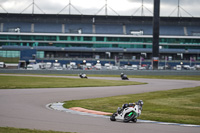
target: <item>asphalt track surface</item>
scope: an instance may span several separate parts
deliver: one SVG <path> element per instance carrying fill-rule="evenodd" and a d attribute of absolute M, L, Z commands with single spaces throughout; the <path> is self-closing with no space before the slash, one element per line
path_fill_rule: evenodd
<path fill-rule="evenodd" d="M 149 84 L 141 85 L 130 86 L 110 87 L 95 87 L 73 88 L 52 88 L 30 89 L 16 89 L 8 90 L 10 89 L 3 90 L 5 89 L 0 90 L 0 127 L 9 127 L 24 128 L 46 130 L 63 131 L 67 132 L 90 133 L 135 133 L 133 132 L 142 133 L 200 133 L 200 127 L 184 127 L 173 125 L 160 125 L 152 123 L 141 123 L 143 122 L 134 123 L 112 122 L 108 119 L 97 117 L 86 116 L 74 114 L 52 110 L 47 109 L 46 106 L 47 104 L 55 102 L 60 102 L 70 100 L 85 99 L 92 98 L 113 96 L 117 95 L 132 94 L 155 91 L 162 90 L 166 90 L 183 88 L 190 87 L 200 86 L 200 82 L 198 81 L 181 80 L 147 79 L 133 79 L 132 77 L 131 81 L 145 82 Z M 109 80 L 121 80 L 118 78 L 102 78 Z M 67 76 L 60 76 L 64 78 Z M 97 76 L 93 78 L 98 79 Z M 49 77 L 55 77 L 54 75 Z"/>

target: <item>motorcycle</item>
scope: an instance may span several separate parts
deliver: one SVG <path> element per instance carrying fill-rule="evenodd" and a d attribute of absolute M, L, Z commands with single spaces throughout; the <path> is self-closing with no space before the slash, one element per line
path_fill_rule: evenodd
<path fill-rule="evenodd" d="M 122 80 L 129 80 L 127 76 L 127 75 L 124 74 L 124 73 L 120 73 L 122 74 L 120 75 Z"/>
<path fill-rule="evenodd" d="M 122 121 L 126 123 L 130 121 L 131 121 L 135 123 L 137 122 L 137 119 L 141 114 L 143 103 L 143 102 L 144 101 L 140 100 L 134 104 L 133 103 L 125 104 L 124 104 L 122 108 L 118 107 L 117 112 L 113 113 L 111 117 L 110 115 L 110 120 L 113 121 L 120 120 L 124 120 Z"/>
<path fill-rule="evenodd" d="M 80 73 L 79 76 L 81 78 L 88 78 L 86 74 Z"/>

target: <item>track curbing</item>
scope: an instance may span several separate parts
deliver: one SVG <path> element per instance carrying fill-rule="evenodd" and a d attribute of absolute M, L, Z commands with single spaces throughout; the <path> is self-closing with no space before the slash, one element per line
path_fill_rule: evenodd
<path fill-rule="evenodd" d="M 109 116 L 96 114 L 84 112 L 82 112 L 75 110 L 67 109 L 63 107 L 63 104 L 65 103 L 58 102 L 56 103 L 50 103 L 46 105 L 46 108 L 53 110 L 61 111 L 63 112 L 75 114 L 89 116 L 96 117 L 105 118 L 109 119 L 111 117 Z M 137 122 L 146 123 L 150 123 L 164 125 L 173 125 L 177 126 L 190 127 L 200 127 L 200 125 L 185 124 L 175 123 L 161 122 L 155 121 L 145 120 L 141 120 L 139 118 Z"/>

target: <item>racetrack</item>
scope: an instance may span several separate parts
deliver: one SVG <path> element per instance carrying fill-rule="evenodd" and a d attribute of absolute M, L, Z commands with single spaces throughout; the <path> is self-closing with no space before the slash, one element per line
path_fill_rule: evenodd
<path fill-rule="evenodd" d="M 91 133 L 134 133 L 132 132 L 142 133 L 146 132 L 151 133 L 159 132 L 166 133 L 199 133 L 200 128 L 196 127 L 185 127 L 170 125 L 161 125 L 150 123 L 134 123 L 112 122 L 108 119 L 97 117 L 86 116 L 50 110 L 46 108 L 46 105 L 53 102 L 60 102 L 68 100 L 85 99 L 91 98 L 112 96 L 119 95 L 148 92 L 153 91 L 174 89 L 190 87 L 200 86 L 200 81 L 179 80 L 147 79 L 129 79 L 133 81 L 144 82 L 149 83 L 144 85 L 112 87 L 95 87 L 73 88 L 55 88 L 33 89 L 20 89 L 4 90 L 0 90 L 0 127 L 10 127 L 25 128 L 46 130 L 63 131 L 68 132 Z M 121 80 L 118 78 L 104 78 L 102 79 Z M 95 79 L 98 77 L 94 77 Z"/>

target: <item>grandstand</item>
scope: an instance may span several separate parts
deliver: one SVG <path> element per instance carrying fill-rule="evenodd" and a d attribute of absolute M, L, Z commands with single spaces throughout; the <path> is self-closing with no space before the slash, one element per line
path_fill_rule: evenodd
<path fill-rule="evenodd" d="M 109 62 L 114 63 L 118 59 L 122 65 L 127 63 L 138 64 L 142 56 L 146 63 L 151 63 L 152 53 L 152 32 L 153 27 L 152 23 L 153 17 L 137 16 L 114 16 L 92 15 L 72 15 L 50 14 L 22 14 L 0 13 L 0 57 L 20 57 L 20 51 L 33 49 L 36 50 L 36 57 L 37 61 L 53 61 L 58 60 L 64 64 L 69 62 L 72 60 L 78 63 L 82 62 L 85 58 L 89 62 L 95 63 L 98 59 L 103 63 Z M 198 64 L 200 60 L 200 18 L 188 17 L 160 17 L 160 56 L 161 62 L 166 59 L 170 59 L 170 62 L 180 63 L 180 61 L 184 62 L 188 62 L 192 59 Z"/>

